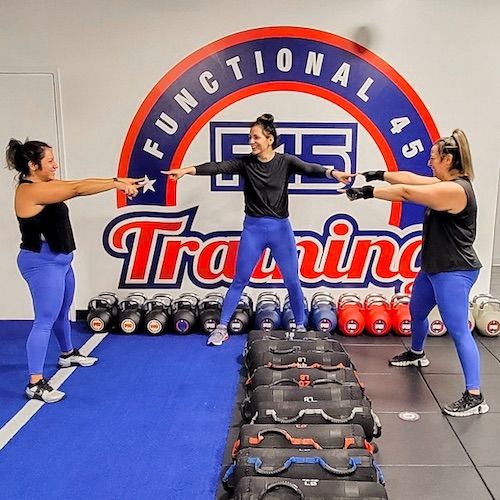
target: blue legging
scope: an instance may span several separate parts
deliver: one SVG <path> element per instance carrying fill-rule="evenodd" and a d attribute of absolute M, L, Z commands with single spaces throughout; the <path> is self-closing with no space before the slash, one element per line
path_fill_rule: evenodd
<path fill-rule="evenodd" d="M 69 311 L 73 300 L 75 288 L 75 279 L 72 267 L 73 254 L 52 253 L 47 244 L 43 241 L 40 253 L 25 250 L 21 250 L 17 259 L 18 266 L 23 277 L 28 284 L 32 297 L 34 312 L 34 321 L 26 343 L 29 374 L 42 374 L 48 345 L 51 332 L 53 331 L 63 352 L 67 352 L 73 349 Z"/>
<path fill-rule="evenodd" d="M 478 347 L 470 331 L 468 323 L 469 297 L 470 291 L 479 276 L 479 269 L 471 271 L 460 271 L 431 274 L 419 272 L 413 284 L 410 307 L 412 330 L 412 349 L 419 351 L 423 350 L 428 331 L 428 322 L 427 317 L 433 307 L 437 304 L 443 321 L 455 344 L 466 382 L 466 390 L 480 389 L 480 359 Z"/>
<path fill-rule="evenodd" d="M 246 215 L 239 245 L 234 278 L 225 298 L 221 314 L 221 324 L 228 324 L 241 296 L 251 277 L 252 273 L 264 250 L 269 247 L 280 270 L 289 295 L 290 303 L 294 316 L 297 325 L 304 325 L 304 297 L 298 274 L 298 257 L 296 243 L 289 219 L 282 219 L 271 217 L 261 217 L 257 218 Z"/>

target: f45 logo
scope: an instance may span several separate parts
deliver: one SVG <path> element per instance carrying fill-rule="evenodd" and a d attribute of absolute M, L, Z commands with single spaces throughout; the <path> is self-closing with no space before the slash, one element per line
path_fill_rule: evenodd
<path fill-rule="evenodd" d="M 285 122 L 277 124 L 280 145 L 275 150 L 281 153 L 288 153 L 296 156 L 309 163 L 316 163 L 350 173 L 356 173 L 356 155 L 358 123 L 313 123 Z M 228 160 L 236 156 L 250 154 L 251 150 L 248 141 L 248 131 L 251 123 L 237 122 L 210 122 L 210 150 L 211 161 L 218 162 Z M 338 186 L 328 179 L 293 176 L 289 188 L 289 194 L 327 194 L 337 190 Z M 211 177 L 211 191 L 229 191 L 242 190 L 243 182 L 240 177 L 227 174 Z"/>

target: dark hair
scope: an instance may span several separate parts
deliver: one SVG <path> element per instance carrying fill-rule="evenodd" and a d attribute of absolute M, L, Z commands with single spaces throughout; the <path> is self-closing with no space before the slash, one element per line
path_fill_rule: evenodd
<path fill-rule="evenodd" d="M 46 148 L 52 148 L 47 143 L 40 141 L 31 141 L 27 140 L 24 144 L 18 140 L 11 138 L 6 149 L 6 154 L 7 168 L 11 170 L 18 170 L 20 177 L 25 177 L 29 175 L 29 162 L 32 162 L 40 168 L 41 166 L 41 161 L 44 157 Z"/>
<path fill-rule="evenodd" d="M 472 180 L 474 177 L 474 173 L 469 144 L 465 133 L 460 129 L 455 129 L 449 137 L 443 137 L 437 140 L 436 143 L 441 160 L 448 154 L 452 154 L 452 164 L 450 170 L 455 170 Z"/>
<path fill-rule="evenodd" d="M 272 114 L 264 114 L 259 116 L 251 126 L 252 127 L 259 124 L 262 128 L 265 136 L 268 137 L 272 136 L 274 138 L 272 148 L 275 149 L 279 145 L 278 138 L 274 122 L 274 118 Z"/>

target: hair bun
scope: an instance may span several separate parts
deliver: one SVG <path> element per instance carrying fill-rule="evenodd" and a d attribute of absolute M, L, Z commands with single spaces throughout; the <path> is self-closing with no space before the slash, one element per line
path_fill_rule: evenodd
<path fill-rule="evenodd" d="M 259 121 L 265 122 L 271 124 L 274 122 L 274 116 L 272 115 L 273 114 L 265 113 L 258 118 Z"/>

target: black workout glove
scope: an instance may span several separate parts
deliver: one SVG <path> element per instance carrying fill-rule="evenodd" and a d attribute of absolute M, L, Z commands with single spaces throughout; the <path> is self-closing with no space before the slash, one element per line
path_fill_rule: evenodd
<path fill-rule="evenodd" d="M 367 182 L 370 182 L 375 180 L 379 180 L 383 181 L 384 177 L 385 171 L 379 170 L 377 171 L 371 171 L 361 172 L 361 173 L 365 178 Z"/>
<path fill-rule="evenodd" d="M 346 190 L 346 194 L 350 201 L 353 201 L 359 199 L 366 199 L 374 197 L 373 192 L 375 187 L 368 185 L 362 187 L 356 188 L 350 188 Z"/>

